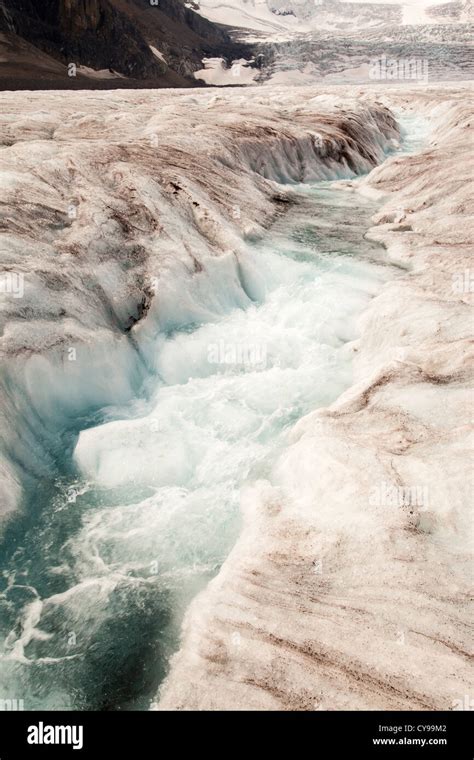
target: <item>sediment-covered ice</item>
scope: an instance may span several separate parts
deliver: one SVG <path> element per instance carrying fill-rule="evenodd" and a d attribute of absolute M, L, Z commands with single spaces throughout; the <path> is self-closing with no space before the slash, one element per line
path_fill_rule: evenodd
<path fill-rule="evenodd" d="M 463 98 L 440 103 L 434 92 L 419 98 L 401 97 L 398 103 L 432 115 L 433 132 L 429 147 L 414 157 L 391 157 L 356 188 L 346 182 L 347 192 L 388 193 L 390 197 L 374 220 L 370 236 L 387 246 L 386 258 L 407 272 L 386 286 L 364 313 L 354 361 L 355 383 L 337 402 L 302 419 L 292 431 L 290 447 L 280 455 L 270 478 L 248 487 L 241 498 L 244 526 L 239 540 L 220 572 L 188 610 L 181 650 L 176 656 L 159 704 L 162 709 L 463 709 L 472 687 L 469 593 L 472 564 L 472 472 L 467 465 L 472 449 L 468 410 L 472 401 L 472 377 L 470 253 L 472 241 L 467 219 L 472 168 L 468 136 L 472 115 Z"/>
<path fill-rule="evenodd" d="M 56 477 L 60 459 L 104 492 L 109 509 L 91 509 L 64 548 L 79 582 L 45 600 L 32 599 L 13 650 L 18 661 L 36 648 L 40 665 L 47 649 L 44 633 L 60 608 L 64 626 L 109 627 L 107 616 L 126 580 L 137 609 L 145 607 L 136 578 L 156 557 L 156 535 L 168 537 L 158 561 L 172 583 L 205 557 L 204 575 L 221 565 L 222 553 L 199 553 L 213 530 L 229 550 L 234 533 L 219 507 L 224 498 L 233 502 L 230 519 L 238 521 L 239 495 L 232 486 L 245 472 L 240 538 L 217 575 L 188 608 L 180 649 L 159 698 L 161 708 L 234 709 L 449 708 L 469 693 L 467 614 L 469 519 L 469 483 L 466 473 L 469 395 L 468 313 L 470 296 L 467 186 L 469 178 L 467 88 L 359 89 L 343 96 L 338 88 L 233 92 L 162 92 L 2 94 L 4 146 L 0 155 L 5 226 L 0 247 L 6 275 L 2 311 L 2 515 L 31 506 L 34 484 Z M 298 202 L 297 183 L 340 178 L 338 193 L 378 199 L 381 206 L 368 237 L 382 245 L 365 260 L 314 273 L 305 262 L 266 249 L 263 236 L 270 224 L 285 224 L 286 211 Z M 389 155 L 400 143 L 393 112 L 428 117 L 434 129 L 429 146 L 418 156 Z M 250 377 L 235 361 L 215 367 L 209 349 L 221 355 L 244 334 L 244 345 L 266 346 Z M 288 420 L 272 419 L 271 408 L 282 407 L 292 386 Z M 352 180 L 383 162 L 366 180 Z M 55 659 L 71 657 L 66 646 Z M 338 292 L 346 299 L 333 308 Z"/>
<path fill-rule="evenodd" d="M 286 193 L 273 183 L 354 176 L 375 166 L 398 135 L 393 117 L 386 108 L 350 100 L 343 104 L 310 95 L 295 104 L 285 90 L 263 98 L 257 91 L 245 96 L 154 92 L 74 94 L 2 94 L 3 149 L 0 158 L 4 222 L 1 249 L 4 272 L 2 315 L 2 436 L 0 451 L 9 483 L 0 513 L 11 511 L 17 503 L 21 481 L 33 486 L 35 477 L 51 472 L 57 452 L 74 446 L 74 435 L 99 408 L 120 405 L 140 394 L 152 365 L 155 332 L 207 320 L 226 310 L 231 299 L 237 306 L 249 301 L 240 276 L 239 257 L 287 203 Z"/>

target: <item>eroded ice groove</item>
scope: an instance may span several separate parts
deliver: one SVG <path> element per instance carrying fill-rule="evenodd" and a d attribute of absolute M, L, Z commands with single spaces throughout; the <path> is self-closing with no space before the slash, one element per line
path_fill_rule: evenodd
<path fill-rule="evenodd" d="M 142 370 L 132 341 L 125 357 L 105 350 L 98 383 L 94 375 L 81 391 L 86 399 L 100 387 L 105 399 L 109 384 L 119 408 L 107 409 L 108 423 L 81 432 L 75 458 L 80 473 L 71 481 L 69 452 L 63 452 L 64 478 L 37 491 L 23 520 L 11 524 L 3 546 L 13 548 L 5 559 L 4 593 L 1 599 L 4 640 L 1 666 L 2 692 L 28 694 L 29 707 L 147 707 L 167 670 L 169 656 L 178 647 L 180 622 L 189 601 L 220 568 L 239 532 L 239 492 L 244 483 L 266 476 L 286 441 L 288 431 L 303 414 L 332 402 L 351 381 L 351 341 L 357 334 L 355 320 L 392 271 L 375 263 L 380 259 L 378 247 L 361 238 L 375 209 L 373 204 L 324 183 L 316 188 L 300 187 L 301 203 L 275 225 L 266 240 L 247 250 L 204 261 L 204 269 L 183 281 L 184 263 L 177 261 L 175 280 L 169 276 L 160 292 L 159 322 L 147 319 L 142 326 L 140 357 L 155 357 L 155 383 L 145 400 L 124 407 L 119 401 L 140 387 Z M 31 382 L 39 406 L 45 386 Z M 273 158 L 261 172 L 278 174 Z M 97 423 L 95 410 L 81 425 Z M 347 166 L 334 176 L 354 176 Z M 68 410 L 66 388 L 60 406 Z"/>
<path fill-rule="evenodd" d="M 458 285 L 458 272 L 468 265 L 473 240 L 467 222 L 470 175 L 468 133 L 473 118 L 463 99 L 441 106 L 443 113 L 430 140 L 430 149 L 417 156 L 391 159 L 362 181 L 363 190 L 391 192 L 376 214 L 369 235 L 386 246 L 386 256 L 406 269 L 403 275 L 387 284 L 380 296 L 372 300 L 361 321 L 361 336 L 353 363 L 355 384 L 327 409 L 318 410 L 301 420 L 290 433 L 290 445 L 278 462 L 271 482 L 245 490 L 243 532 L 217 577 L 189 607 L 183 629 L 183 640 L 160 698 L 160 709 L 284 709 L 288 710 L 391 709 L 459 710 L 472 688 L 468 599 L 471 582 L 472 555 L 469 551 L 472 488 L 464 466 L 471 452 L 466 414 L 472 398 L 472 348 L 466 318 L 472 294 Z"/>
<path fill-rule="evenodd" d="M 38 510 L 37 483 L 55 477 L 59 459 L 71 454 L 77 432 L 104 417 L 104 406 L 120 407 L 146 392 L 147 358 L 158 328 L 188 325 L 188 312 L 175 296 L 185 293 L 188 306 L 189 282 L 198 284 L 204 296 L 212 291 L 212 304 L 204 300 L 192 316 L 200 322 L 225 308 L 226 293 L 211 285 L 223 275 L 235 282 L 235 303 L 245 300 L 231 250 L 237 255 L 249 240 L 262 234 L 286 199 L 275 195 L 274 181 L 298 182 L 357 176 L 375 167 L 400 134 L 389 108 L 336 94 L 294 93 L 278 89 L 266 94 L 255 89 L 250 93 L 165 93 L 130 91 L 125 94 L 99 93 L 84 95 L 52 93 L 46 96 L 3 94 L 1 172 L 1 193 L 6 212 L 6 233 L 2 235 L 0 255 L 5 270 L 0 287 L 10 288 L 11 266 L 23 281 L 25 292 L 2 299 L 0 317 L 2 368 L 0 375 L 0 523 L 23 506 L 31 513 L 30 491 Z M 169 287 L 177 273 L 175 292 Z M 159 298 L 153 281 L 159 278 Z M 206 266 L 209 256 L 216 266 Z M 220 271 L 215 258 L 223 259 Z"/>
<path fill-rule="evenodd" d="M 203 279 L 198 300 L 180 292 L 181 314 L 168 313 L 167 329 L 155 345 L 157 384 L 149 399 L 129 406 L 127 419 L 118 419 L 81 432 L 74 456 L 81 478 L 52 486 L 45 509 L 24 536 L 8 536 L 19 543 L 6 571 L 12 588 L 3 601 L 2 692 L 28 694 L 28 707 L 146 708 L 166 672 L 170 655 L 177 649 L 182 615 L 192 597 L 215 575 L 240 532 L 239 495 L 244 483 L 266 477 L 287 439 L 287 432 L 301 416 L 334 400 L 351 382 L 351 341 L 357 337 L 356 319 L 393 271 L 377 263 L 378 247 L 362 239 L 376 206 L 371 201 L 331 188 L 331 183 L 298 189 L 301 203 L 276 223 L 267 237 L 240 257 L 238 273 L 225 259 L 215 261 L 215 278 Z M 170 304 L 180 286 L 170 284 Z"/>

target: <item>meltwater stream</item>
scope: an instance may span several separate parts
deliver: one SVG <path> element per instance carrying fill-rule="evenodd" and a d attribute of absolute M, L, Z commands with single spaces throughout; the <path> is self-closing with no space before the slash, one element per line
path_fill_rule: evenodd
<path fill-rule="evenodd" d="M 44 507 L 20 535 L 9 534 L 10 550 L 0 590 L 1 649 L 0 660 L 0 697 L 24 699 L 26 709 L 147 709 L 166 673 L 169 659 L 179 644 L 179 631 L 185 609 L 195 594 L 216 574 L 239 534 L 239 492 L 245 482 L 271 477 L 271 468 L 286 442 L 288 430 L 306 413 L 332 402 L 351 382 L 351 343 L 357 336 L 357 318 L 387 279 L 397 276 L 396 270 L 380 263 L 380 250 L 363 238 L 377 204 L 326 182 L 295 189 L 300 200 L 241 261 L 242 297 L 237 304 L 224 278 L 220 300 L 228 301 L 225 315 L 198 325 L 191 315 L 187 327 L 156 338 L 156 384 L 151 399 L 134 403 L 119 418 L 81 432 L 75 455 L 79 477 L 55 483 Z"/>

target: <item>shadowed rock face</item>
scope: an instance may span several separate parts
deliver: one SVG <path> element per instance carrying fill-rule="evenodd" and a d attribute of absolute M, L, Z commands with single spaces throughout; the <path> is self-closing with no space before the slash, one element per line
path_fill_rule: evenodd
<path fill-rule="evenodd" d="M 148 43 L 160 51 L 170 68 L 184 76 L 192 76 L 195 71 L 202 68 L 202 58 L 216 55 L 229 58 L 251 57 L 251 50 L 249 45 L 233 42 L 224 30 L 184 5 L 181 0 L 160 0 L 157 6 L 151 6 L 148 0 L 111 0 L 115 8 L 127 15 L 141 32 Z"/>
<path fill-rule="evenodd" d="M 145 80 L 158 86 L 187 86 L 187 77 L 201 67 L 201 58 L 207 55 L 241 55 L 241 46 L 233 46 L 226 33 L 182 4 L 179 0 L 162 0 L 158 6 L 153 6 L 146 0 L 47 0 L 39 5 L 32 0 L 3 0 L 0 4 L 0 32 L 4 33 L 7 45 L 3 55 L 7 64 L 12 62 L 12 43 L 16 49 L 21 42 L 28 43 L 64 64 L 72 63 L 98 70 L 109 70 L 136 81 Z M 12 74 L 0 66 L 0 80 L 5 77 L 36 79 L 50 77 L 55 63 L 42 74 L 43 65 L 35 59 L 34 50 L 20 60 Z M 64 69 L 60 74 L 65 87 L 74 86 Z M 151 50 L 150 45 L 164 54 L 161 59 Z M 164 75 L 168 75 L 168 81 L 161 81 Z"/>
<path fill-rule="evenodd" d="M 59 0 L 59 13 L 61 26 L 66 33 L 82 33 L 88 30 L 96 30 L 99 28 L 103 14 L 104 6 L 100 4 L 100 0 Z"/>
<path fill-rule="evenodd" d="M 155 57 L 141 34 L 124 15 L 116 10 L 108 0 L 47 0 L 39 6 L 30 0 L 23 0 L 19 3 L 5 0 L 4 4 L 10 16 L 9 23 L 5 15 L 0 16 L 0 27 L 7 31 L 12 31 L 51 55 L 67 63 L 72 62 L 98 69 L 111 68 L 126 76 L 141 77 L 154 77 L 163 73 L 163 66 Z"/>

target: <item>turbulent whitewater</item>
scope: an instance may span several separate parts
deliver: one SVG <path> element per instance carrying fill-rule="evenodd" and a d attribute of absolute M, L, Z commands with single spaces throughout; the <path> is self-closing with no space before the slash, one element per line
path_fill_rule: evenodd
<path fill-rule="evenodd" d="M 280 89 L 270 93 L 148 93 L 68 94 L 28 95 L 2 95 L 4 143 L 0 159 L 5 208 L 2 397 L 2 479 L 3 545 L 1 690 L 14 696 L 29 695 L 29 708 L 148 708 L 165 676 L 163 707 L 296 707 L 432 705 L 434 688 L 442 705 L 467 689 L 463 562 L 452 568 L 444 595 L 420 619 L 427 657 L 442 649 L 415 699 L 408 671 L 420 654 L 411 626 L 412 598 L 424 606 L 437 579 L 437 564 L 465 554 L 469 532 L 462 497 L 454 512 L 435 490 L 427 470 L 434 433 L 430 403 L 443 406 L 445 386 L 452 382 L 452 415 L 465 403 L 464 347 L 449 372 L 450 354 L 439 337 L 445 369 L 430 344 L 429 359 L 409 351 L 429 336 L 413 329 L 411 287 L 434 329 L 439 312 L 419 264 L 425 246 L 437 245 L 437 262 L 444 272 L 443 229 L 428 210 L 442 200 L 467 116 L 460 106 L 441 103 L 439 91 L 411 96 L 418 113 L 412 128 L 436 112 L 439 139 L 451 146 L 436 158 L 447 174 L 434 191 L 423 182 L 425 163 L 404 153 L 392 109 L 405 117 L 412 107 L 405 93 L 391 93 L 392 104 L 369 90 L 343 99 L 336 90 L 318 94 Z M 421 196 L 385 206 L 379 193 L 395 186 Z M 463 433 L 451 433 L 443 450 L 443 463 L 458 477 L 448 445 L 463 449 Z M 382 502 L 393 481 L 409 493 L 399 506 Z M 428 487 L 432 500 L 410 511 L 412 489 Z M 463 296 L 450 287 L 442 302 L 462 311 Z M 402 457 L 419 440 L 426 446 L 419 460 Z M 456 215 L 467 211 L 462 186 L 456 185 Z M 418 589 L 418 562 L 423 564 L 424 587 Z M 460 232 L 458 268 L 467 242 Z M 405 646 L 407 665 L 401 664 L 396 647 Z M 400 620 L 387 621 L 387 603 Z M 437 241 L 424 243 L 429 228 Z M 386 393 L 372 410 L 371 398 Z M 376 218 L 379 230 L 365 234 Z"/>

